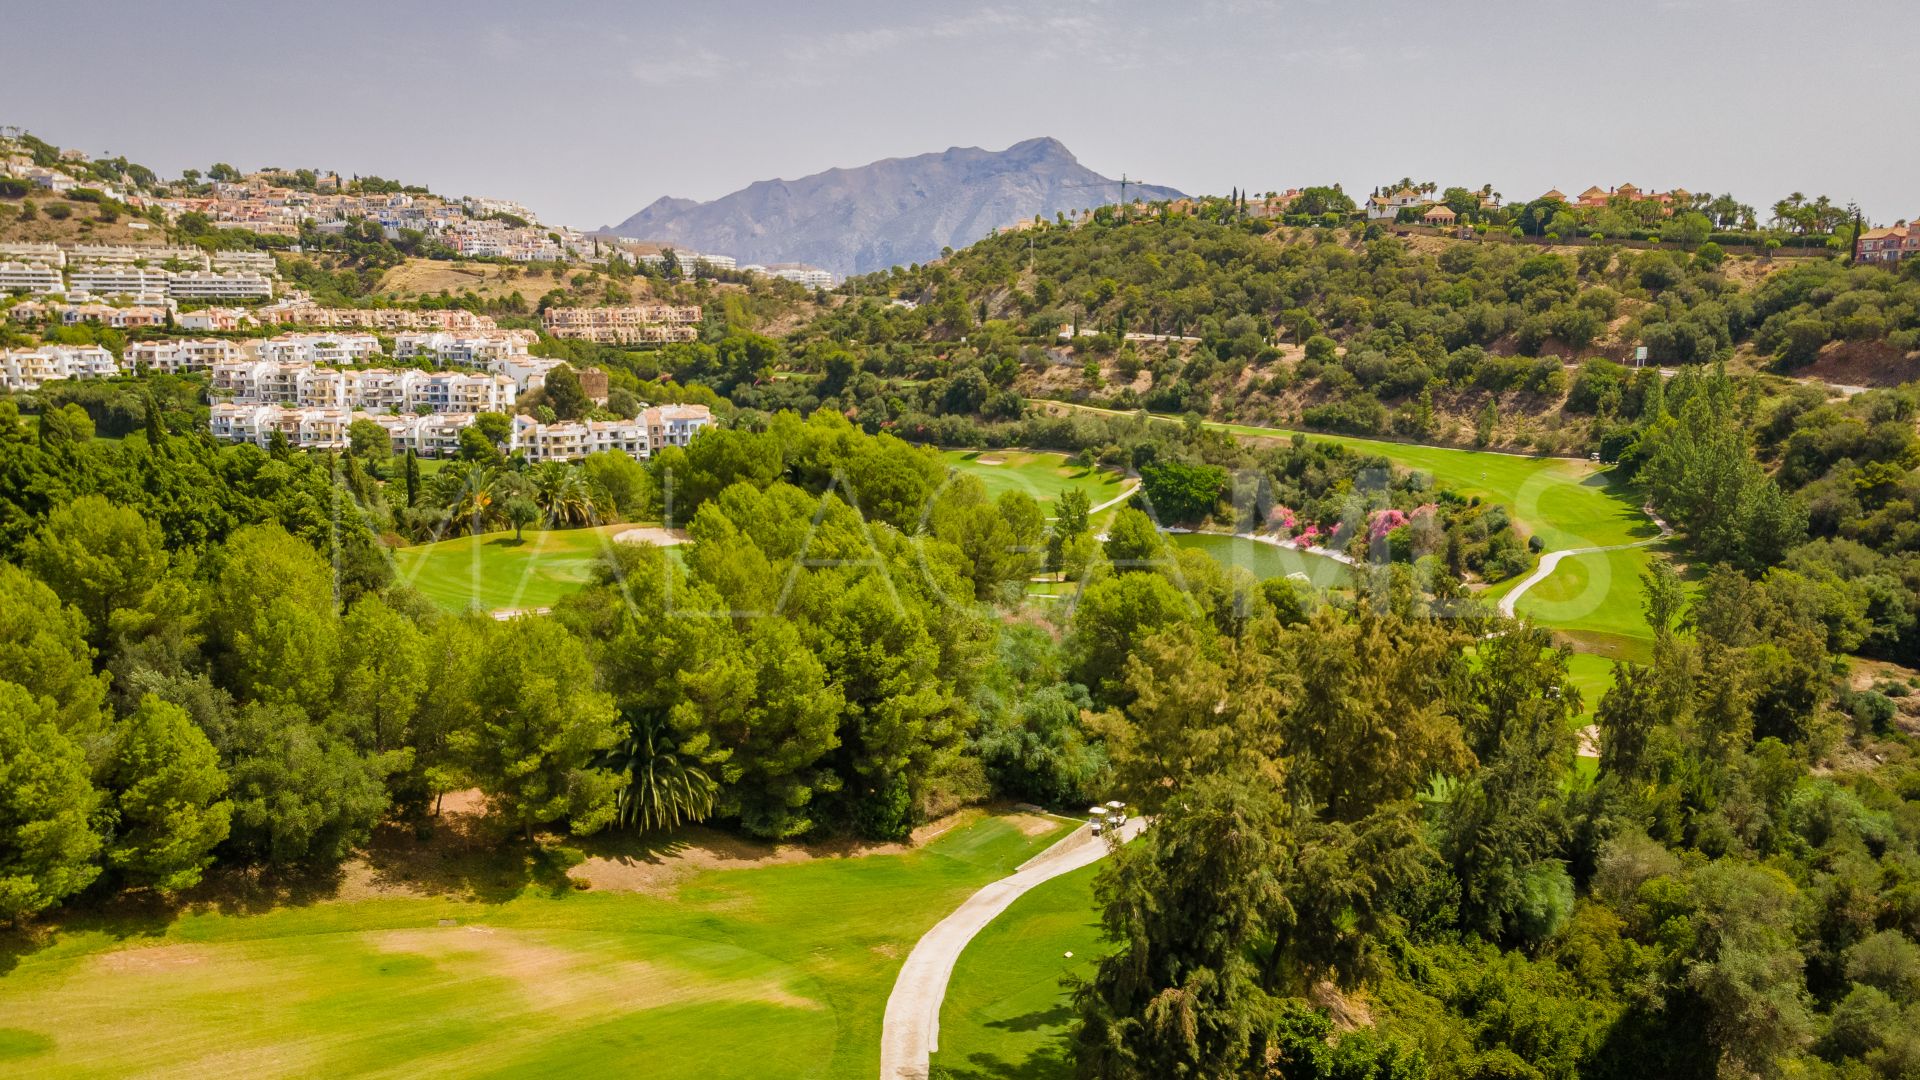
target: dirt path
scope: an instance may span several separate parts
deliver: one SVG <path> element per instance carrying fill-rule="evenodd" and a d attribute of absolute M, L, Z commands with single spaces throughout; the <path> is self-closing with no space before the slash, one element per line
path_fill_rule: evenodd
<path fill-rule="evenodd" d="M 1090 508 L 1088 512 L 1089 516 L 1096 514 L 1123 503 L 1139 491 L 1140 483 L 1136 481 L 1133 485 L 1114 498 Z"/>
<path fill-rule="evenodd" d="M 1084 826 L 1022 865 L 1014 874 L 983 887 L 921 938 L 904 963 L 887 1003 L 883 1027 L 880 1072 L 881 1080 L 927 1080 L 931 1053 L 938 1049 L 939 1010 L 955 963 L 970 940 L 1021 895 L 1038 884 L 1097 861 L 1108 853 L 1108 844 Z M 1136 837 L 1145 825 L 1141 819 L 1133 819 L 1121 832 L 1122 841 Z"/>

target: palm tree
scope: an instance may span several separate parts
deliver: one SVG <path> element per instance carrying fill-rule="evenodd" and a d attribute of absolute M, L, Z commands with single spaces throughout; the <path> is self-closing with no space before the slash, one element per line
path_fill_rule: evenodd
<path fill-rule="evenodd" d="M 697 763 L 679 753 L 663 720 L 655 715 L 634 720 L 625 739 L 609 752 L 607 764 L 627 779 L 616 799 L 616 824 L 645 831 L 673 829 L 683 823 L 702 821 L 712 813 L 717 784 Z"/>
<path fill-rule="evenodd" d="M 560 461 L 547 461 L 535 466 L 528 474 L 532 499 L 545 515 L 550 525 L 557 527 L 586 524 L 591 521 L 596 511 L 592 490 L 580 471 Z"/>

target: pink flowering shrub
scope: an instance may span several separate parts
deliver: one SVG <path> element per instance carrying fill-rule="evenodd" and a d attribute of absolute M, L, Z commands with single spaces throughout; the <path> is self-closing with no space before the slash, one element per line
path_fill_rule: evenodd
<path fill-rule="evenodd" d="M 1387 509 L 1373 512 L 1369 517 L 1368 535 L 1371 542 L 1378 542 L 1394 529 L 1407 524 L 1409 518 L 1406 513 L 1397 509 Z"/>
<path fill-rule="evenodd" d="M 1268 514 L 1268 526 L 1279 532 L 1285 532 L 1291 534 L 1296 528 L 1296 514 L 1291 508 L 1281 505 L 1275 505 Z"/>

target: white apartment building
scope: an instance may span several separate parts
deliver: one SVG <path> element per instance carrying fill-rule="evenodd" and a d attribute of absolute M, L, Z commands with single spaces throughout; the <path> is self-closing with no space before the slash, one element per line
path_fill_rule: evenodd
<path fill-rule="evenodd" d="M 158 268 L 169 262 L 184 264 L 191 268 L 204 269 L 208 268 L 208 255 L 198 248 L 185 247 L 76 244 L 67 248 L 67 260 L 70 265 L 85 265 L 90 267 L 142 265 L 149 268 Z"/>
<path fill-rule="evenodd" d="M 686 446 L 698 431 L 712 423 L 711 412 L 705 405 L 667 405 L 646 408 L 632 420 L 542 423 L 524 415 L 515 416 L 512 449 L 523 451 L 530 461 L 574 460 L 605 451 L 617 451 L 642 460 L 664 446 Z"/>
<path fill-rule="evenodd" d="M 474 422 L 476 415 L 469 413 L 450 413 L 407 417 L 367 417 L 385 426 L 384 420 L 403 421 L 394 440 L 395 451 L 411 449 L 421 457 L 450 457 L 459 450 L 459 433 Z M 396 429 L 389 427 L 390 434 Z"/>
<path fill-rule="evenodd" d="M 505 376 L 458 372 L 427 372 L 410 370 L 318 368 L 306 361 L 234 360 L 210 365 L 212 389 L 231 395 L 235 404 L 272 404 L 310 408 L 343 408 L 367 410 L 401 410 L 410 413 L 425 409 L 438 413 L 510 412 L 517 398 L 515 383 Z"/>
<path fill-rule="evenodd" d="M 17 292 L 44 294 L 64 291 L 64 285 L 60 269 L 53 265 L 8 261 L 0 261 L 0 293 Z"/>
<path fill-rule="evenodd" d="M 809 288 L 832 288 L 835 284 L 834 276 L 830 271 L 809 267 L 782 267 L 763 270 L 769 276 L 795 282 Z"/>
<path fill-rule="evenodd" d="M 268 446 L 275 431 L 281 432 L 290 446 L 303 449 L 343 449 L 349 445 L 348 430 L 355 417 L 349 410 L 334 408 L 288 408 L 277 405 L 249 405 L 222 402 L 210 407 L 209 430 L 214 437 L 237 442 L 250 442 L 263 447 Z"/>
<path fill-rule="evenodd" d="M 536 337 L 532 332 L 521 330 L 461 332 L 444 331 L 408 332 L 396 334 L 394 343 L 395 357 L 401 359 L 429 358 L 438 363 L 476 367 L 485 365 L 497 360 L 526 355 L 528 347 Z"/>
<path fill-rule="evenodd" d="M 308 449 L 340 449 L 348 445 L 350 425 L 364 419 L 385 428 L 396 451 L 412 450 L 422 457 L 451 456 L 458 451 L 460 432 L 475 423 L 475 412 L 451 412 L 422 415 L 354 411 L 338 405 L 287 406 L 275 403 L 217 402 L 210 408 L 210 431 L 216 438 L 267 446 L 278 430 L 292 447 Z M 544 425 L 527 416 L 515 416 L 509 449 L 523 453 L 531 461 L 573 461 L 598 452 L 615 451 L 643 460 L 655 445 L 649 429 L 682 430 L 691 425 L 693 431 L 711 420 L 704 406 L 661 406 L 631 420 L 554 423 Z M 329 373 L 360 376 L 366 372 Z"/>
<path fill-rule="evenodd" d="M 217 251 L 211 254 L 212 269 L 225 272 L 245 271 L 269 277 L 277 277 L 277 263 L 272 253 L 264 251 L 241 250 L 237 251 Z"/>
<path fill-rule="evenodd" d="M 521 415 L 514 417 L 514 434 L 509 448 L 523 452 L 530 461 L 573 461 L 602 451 L 618 451 L 638 459 L 650 457 L 647 426 L 641 419 L 610 421 L 575 421 L 540 424 L 531 417 Z"/>
<path fill-rule="evenodd" d="M 217 339 L 178 339 L 166 341 L 133 343 L 127 347 L 124 358 L 128 366 L 140 372 L 173 374 L 208 370 L 216 364 L 241 362 L 244 354 L 241 346 L 234 342 Z"/>
<path fill-rule="evenodd" d="M 273 289 L 272 279 L 250 271 L 219 272 L 209 271 L 192 271 L 171 275 L 168 284 L 168 294 L 175 300 L 210 300 L 263 299 L 271 297 Z"/>
<path fill-rule="evenodd" d="M 288 333 L 265 340 L 260 345 L 259 354 L 262 360 L 285 361 L 302 361 L 319 364 L 354 364 L 380 353 L 380 343 L 372 334 L 338 334 Z"/>
<path fill-rule="evenodd" d="M 169 288 L 170 274 L 163 270 L 109 264 L 102 265 L 70 266 L 68 280 L 70 290 L 102 295 L 167 295 Z"/>
<path fill-rule="evenodd" d="M 62 267 L 66 265 L 66 255 L 57 244 L 47 243 L 0 243 L 0 261 L 17 262 L 43 266 Z"/>
<path fill-rule="evenodd" d="M 312 371 L 312 364 L 304 361 L 252 360 L 240 359 L 216 363 L 209 366 L 211 390 L 229 395 L 239 404 L 292 403 L 299 399 L 300 377 Z"/>
<path fill-rule="evenodd" d="M 449 372 L 410 372 L 414 377 L 405 384 L 405 408 L 412 411 L 424 406 L 437 413 L 509 412 L 516 398 L 516 387 L 513 380 L 504 376 Z"/>
<path fill-rule="evenodd" d="M 61 380 L 107 377 L 119 374 L 120 370 L 112 354 L 98 345 L 78 346 L 46 345 L 33 349 L 0 351 L 0 389 L 16 392 L 36 391 L 45 383 Z"/>

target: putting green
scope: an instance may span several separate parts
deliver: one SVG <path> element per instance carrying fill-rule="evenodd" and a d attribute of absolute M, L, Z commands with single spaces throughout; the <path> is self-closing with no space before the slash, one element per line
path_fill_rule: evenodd
<path fill-rule="evenodd" d="M 1087 469 L 1071 464 L 1067 455 L 1049 452 L 1008 450 L 944 450 L 942 456 L 948 467 L 979 477 L 990 496 L 996 498 L 1006 491 L 1022 491 L 1044 505 L 1052 502 L 1067 490 L 1078 489 L 1086 494 L 1092 506 L 1098 506 L 1119 496 L 1128 487 L 1125 479 L 1119 472 L 1102 468 Z"/>
<path fill-rule="evenodd" d="M 651 1077 L 786 1077 L 868 1079 L 877 1068 L 880 1020 L 895 971 L 915 940 L 977 888 L 1010 872 L 1067 827 L 1033 828 L 1034 818 L 981 817 L 912 851 L 690 874 L 676 886 L 645 892 L 528 890 L 500 903 L 389 899 L 279 907 L 261 915 L 193 914 L 152 926 L 144 920 L 98 929 L 64 929 L 0 978 L 0 1075 L 67 1077 L 144 1074 L 207 1077 L 635 1074 Z"/>
<path fill-rule="evenodd" d="M 568 530 L 526 530 L 518 542 L 510 531 L 479 534 L 394 550 L 396 579 L 414 587 L 439 606 L 459 612 L 474 608 L 487 611 L 548 607 L 589 581 L 597 559 L 613 545 L 616 534 L 637 526 L 627 523 Z"/>

